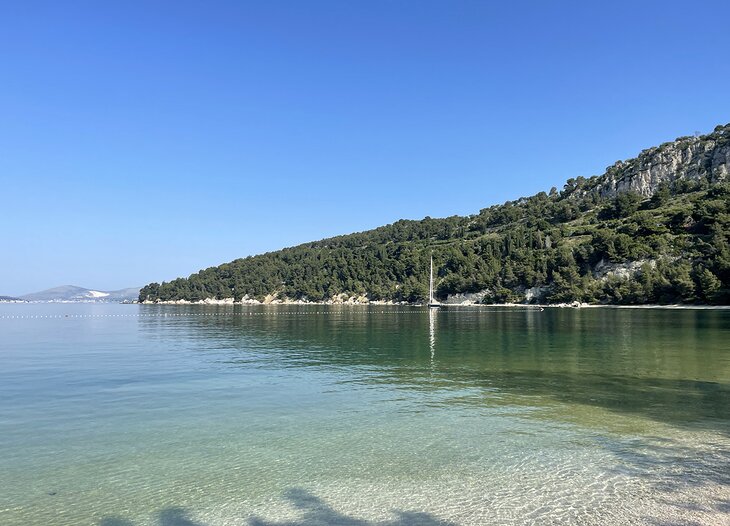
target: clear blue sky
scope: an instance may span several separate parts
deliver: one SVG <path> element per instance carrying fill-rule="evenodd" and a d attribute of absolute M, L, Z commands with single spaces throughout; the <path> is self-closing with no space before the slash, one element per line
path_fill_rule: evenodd
<path fill-rule="evenodd" d="M 601 174 L 606 166 L 654 144 L 730 122 L 729 2 L 602 2 L 314 1 L 37 2 L 25 0 L 0 5 L 0 175 L 2 226 L 0 241 L 0 294 L 20 294 L 67 283 L 106 290 L 166 280 L 240 257 L 337 234 L 368 229 L 403 218 L 475 213 L 483 207 L 561 185 L 571 176 Z"/>

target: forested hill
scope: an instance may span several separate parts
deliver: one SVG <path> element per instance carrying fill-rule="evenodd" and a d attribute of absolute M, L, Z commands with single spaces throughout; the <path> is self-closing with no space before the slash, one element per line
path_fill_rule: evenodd
<path fill-rule="evenodd" d="M 679 303 L 730 304 L 730 127 L 730 123 L 700 137 L 684 137 L 641 152 L 636 159 L 614 163 L 602 176 L 570 178 L 562 188 L 483 209 L 476 215 L 438 219 L 404 220 L 374 230 L 331 238 L 256 256 L 243 258 L 162 284 L 152 283 L 140 289 L 140 301 L 202 300 L 206 299 L 340 301 L 354 297 L 364 301 L 423 302 L 427 296 L 428 260 L 432 253 L 438 270 L 437 295 L 441 300 L 468 298 L 486 303 L 504 302 Z"/>

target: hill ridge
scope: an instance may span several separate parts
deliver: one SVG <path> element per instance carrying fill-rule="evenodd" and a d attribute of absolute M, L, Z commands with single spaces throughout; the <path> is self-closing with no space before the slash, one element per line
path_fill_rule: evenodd
<path fill-rule="evenodd" d="M 95 289 L 91 289 L 74 285 L 63 285 L 36 292 L 23 295 L 18 298 L 25 301 L 52 302 L 105 302 L 128 301 L 135 299 L 138 296 L 140 288 L 134 287 L 110 291 Z"/>
<path fill-rule="evenodd" d="M 727 181 L 730 168 L 730 123 L 705 135 L 680 138 L 642 151 L 637 157 L 612 164 L 601 176 L 569 178 L 561 191 L 555 189 L 483 209 L 476 215 L 402 220 L 372 230 L 328 238 L 236 260 L 164 284 L 152 283 L 140 289 L 139 301 L 202 301 L 206 300 L 257 301 L 392 301 L 418 303 L 425 299 L 426 260 L 432 252 L 439 269 L 437 292 L 442 300 L 459 297 L 478 302 L 534 301 L 549 302 L 582 301 L 593 303 L 728 303 L 730 299 L 730 239 L 730 187 Z"/>

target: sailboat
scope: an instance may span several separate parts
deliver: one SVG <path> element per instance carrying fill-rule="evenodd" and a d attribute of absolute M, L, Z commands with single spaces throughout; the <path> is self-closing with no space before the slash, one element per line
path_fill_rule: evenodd
<path fill-rule="evenodd" d="M 431 310 L 431 308 L 436 309 L 441 307 L 441 304 L 435 300 L 434 296 L 433 277 L 433 258 L 431 255 L 430 264 L 430 270 L 429 293 L 429 300 L 427 305 Z"/>

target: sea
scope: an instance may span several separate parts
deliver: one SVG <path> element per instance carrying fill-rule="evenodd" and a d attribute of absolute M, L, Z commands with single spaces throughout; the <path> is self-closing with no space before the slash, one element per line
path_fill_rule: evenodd
<path fill-rule="evenodd" d="M 0 523 L 4 526 L 209 526 L 664 525 L 730 525 L 730 310 L 481 307 L 434 309 L 399 306 L 233 305 L 0 304 Z"/>

